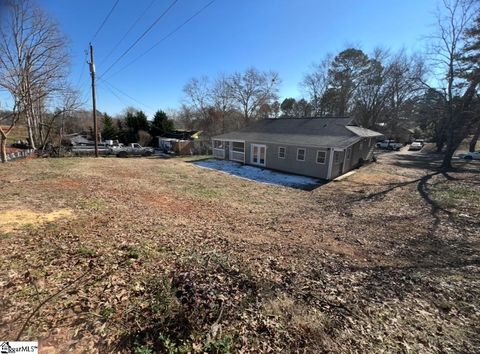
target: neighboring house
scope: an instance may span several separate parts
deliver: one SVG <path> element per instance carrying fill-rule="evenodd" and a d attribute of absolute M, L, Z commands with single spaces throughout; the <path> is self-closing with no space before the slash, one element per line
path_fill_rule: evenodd
<path fill-rule="evenodd" d="M 212 137 L 213 154 L 216 158 L 225 159 L 276 170 L 330 180 L 343 174 L 372 158 L 376 139 L 383 134 L 371 130 L 352 125 L 353 118 L 280 118 L 278 119 L 264 119 L 240 130 Z"/>
<path fill-rule="evenodd" d="M 196 153 L 199 148 L 197 142 L 202 131 L 171 131 L 156 137 L 158 146 L 162 151 L 167 152 L 172 152 L 178 155 L 191 155 Z"/>
<path fill-rule="evenodd" d="M 376 123 L 375 129 L 384 134 L 387 138 L 395 140 L 401 143 L 411 143 L 415 138 L 415 128 L 410 127 L 414 125 L 410 122 L 404 120 L 400 121 L 391 122 L 387 123 L 383 122 Z"/>
<path fill-rule="evenodd" d="M 166 132 L 156 138 L 166 138 L 182 140 L 193 140 L 198 139 L 202 132 L 203 131 L 197 131 L 177 130 L 173 130 L 175 131 Z"/>

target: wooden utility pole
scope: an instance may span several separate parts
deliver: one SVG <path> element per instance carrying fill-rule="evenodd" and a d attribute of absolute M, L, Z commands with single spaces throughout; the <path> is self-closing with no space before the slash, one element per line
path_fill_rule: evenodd
<path fill-rule="evenodd" d="M 98 128 L 96 112 L 96 101 L 95 80 L 95 73 L 94 54 L 93 47 L 91 43 L 90 44 L 90 64 L 89 62 L 91 76 L 92 94 L 93 113 L 94 129 L 95 152 L 95 157 L 98 157 Z"/>

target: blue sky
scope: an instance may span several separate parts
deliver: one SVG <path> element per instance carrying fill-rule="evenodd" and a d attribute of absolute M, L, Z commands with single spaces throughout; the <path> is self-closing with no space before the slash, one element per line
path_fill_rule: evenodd
<path fill-rule="evenodd" d="M 182 101 L 182 87 L 189 78 L 205 75 L 213 77 L 220 73 L 232 73 L 253 66 L 261 70 L 273 70 L 278 72 L 282 80 L 280 97 L 302 97 L 299 83 L 313 62 L 318 62 L 328 53 L 335 53 L 349 45 L 358 46 L 367 52 L 378 46 L 394 49 L 404 48 L 408 51 L 422 50 L 425 45 L 423 38 L 433 31 L 434 13 L 437 6 L 437 0 L 248 0 L 217 0 L 197 17 L 134 64 L 117 74 L 118 70 L 142 53 L 211 0 L 178 0 L 171 10 L 138 45 L 103 77 L 121 93 L 100 80 L 98 84 L 97 103 L 98 109 L 115 115 L 128 105 L 142 109 L 150 115 L 157 109 L 178 108 Z M 57 19 L 63 31 L 69 36 L 72 56 L 72 68 L 71 79 L 74 84 L 78 83 L 85 98 L 90 99 L 88 70 L 84 53 L 95 32 L 116 0 L 37 0 L 44 9 Z M 120 0 L 112 15 L 94 41 L 97 75 L 101 75 L 170 4 L 171 0 L 157 0 L 146 14 L 110 58 L 103 60 L 152 0 Z"/>

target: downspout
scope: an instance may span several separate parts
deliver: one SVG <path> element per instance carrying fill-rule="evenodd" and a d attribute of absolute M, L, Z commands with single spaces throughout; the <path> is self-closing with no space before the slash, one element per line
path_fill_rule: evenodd
<path fill-rule="evenodd" d="M 333 166 L 334 148 L 330 148 L 329 164 L 327 174 L 327 180 L 330 180 L 331 178 Z"/>

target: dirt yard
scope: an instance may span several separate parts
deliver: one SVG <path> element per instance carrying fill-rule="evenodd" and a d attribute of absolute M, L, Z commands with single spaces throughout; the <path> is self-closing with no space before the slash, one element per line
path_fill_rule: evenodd
<path fill-rule="evenodd" d="M 480 163 L 457 163 L 458 171 L 446 174 L 435 171 L 436 159 L 417 154 L 385 154 L 376 162 L 342 181 L 329 183 L 311 191 L 261 184 L 194 166 L 186 160 L 146 158 L 78 158 L 25 160 L 0 167 L 0 182 L 3 193 L 0 209 L 0 340 L 41 340 L 41 353 L 94 352 L 176 353 L 201 352 L 220 353 L 298 352 L 305 353 L 479 353 L 480 344 Z"/>

